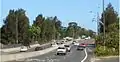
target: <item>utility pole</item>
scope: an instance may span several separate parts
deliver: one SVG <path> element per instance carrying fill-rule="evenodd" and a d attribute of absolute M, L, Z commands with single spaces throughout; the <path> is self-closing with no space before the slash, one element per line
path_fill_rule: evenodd
<path fill-rule="evenodd" d="M 73 39 L 75 37 L 74 34 L 74 27 L 73 30 Z"/>
<path fill-rule="evenodd" d="M 103 34 L 104 38 L 103 36 L 104 48 L 105 51 L 105 18 L 104 7 L 104 0 L 102 1 L 103 3 L 103 20 L 104 24 L 103 27 Z"/>

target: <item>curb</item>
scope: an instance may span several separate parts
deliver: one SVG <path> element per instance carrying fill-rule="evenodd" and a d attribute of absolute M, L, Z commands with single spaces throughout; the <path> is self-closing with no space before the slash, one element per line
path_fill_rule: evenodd
<path fill-rule="evenodd" d="M 105 57 L 95 57 L 91 59 L 91 62 L 94 62 L 99 61 L 103 59 L 114 58 L 115 58 L 119 57 L 120 59 L 120 57 L 118 56 L 107 56 Z"/>
<path fill-rule="evenodd" d="M 120 56 L 106 56 L 104 57 L 95 57 L 98 58 L 102 58 L 100 59 L 105 58 L 115 58 Z"/>

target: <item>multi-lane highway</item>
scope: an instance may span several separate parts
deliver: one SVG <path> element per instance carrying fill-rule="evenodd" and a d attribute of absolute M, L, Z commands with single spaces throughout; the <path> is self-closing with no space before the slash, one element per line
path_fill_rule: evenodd
<path fill-rule="evenodd" d="M 94 48 L 92 47 L 87 47 L 82 51 L 78 51 L 76 50 L 76 46 L 72 45 L 71 44 L 72 48 L 71 46 L 71 52 L 68 52 L 67 55 L 63 56 L 65 55 L 58 56 L 57 54 L 56 56 L 56 50 L 53 50 L 53 51 L 43 55 L 35 57 L 27 58 L 13 61 L 10 62 L 83 62 L 81 61 L 86 62 L 90 62 L 91 61 L 91 57 L 92 59 L 94 54 L 93 53 Z M 80 43 L 92 41 L 90 40 L 83 40 L 85 41 L 81 41 Z"/>

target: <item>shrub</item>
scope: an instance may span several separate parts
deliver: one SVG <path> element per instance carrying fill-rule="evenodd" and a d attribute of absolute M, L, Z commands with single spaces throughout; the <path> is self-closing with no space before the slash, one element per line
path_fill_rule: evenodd
<path fill-rule="evenodd" d="M 109 48 L 105 46 L 105 50 L 104 51 L 104 46 L 97 46 L 95 50 L 96 57 L 97 56 L 107 56 L 114 55 L 118 55 L 119 54 L 118 51 L 114 50 L 113 48 Z"/>

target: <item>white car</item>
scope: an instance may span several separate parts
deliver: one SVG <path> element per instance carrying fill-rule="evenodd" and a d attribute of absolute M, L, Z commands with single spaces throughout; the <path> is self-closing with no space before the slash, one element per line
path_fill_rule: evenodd
<path fill-rule="evenodd" d="M 55 46 L 58 46 L 56 43 L 51 45 L 54 47 Z"/>
<path fill-rule="evenodd" d="M 74 45 L 77 46 L 80 44 L 77 42 L 75 42 Z"/>
<path fill-rule="evenodd" d="M 72 44 L 75 44 L 76 42 L 77 41 L 73 41 Z"/>
<path fill-rule="evenodd" d="M 89 39 L 90 38 L 85 38 L 85 40 Z"/>
<path fill-rule="evenodd" d="M 20 49 L 20 52 L 24 52 L 28 50 L 28 48 L 24 46 L 23 45 Z"/>
<path fill-rule="evenodd" d="M 69 53 L 71 50 L 71 46 L 69 45 L 64 45 L 64 46 L 67 50 Z"/>
<path fill-rule="evenodd" d="M 61 54 L 66 55 L 67 53 L 67 51 L 65 47 L 58 47 L 57 51 L 57 55 Z"/>

